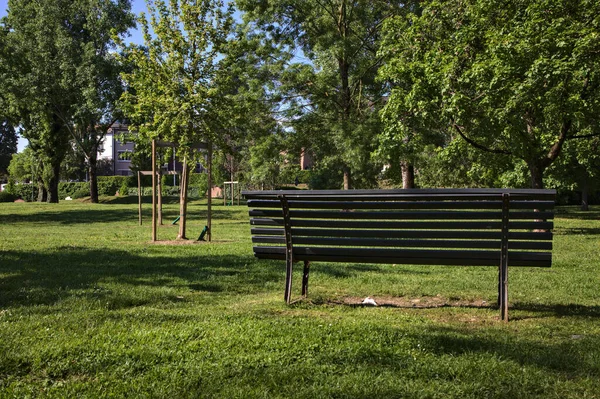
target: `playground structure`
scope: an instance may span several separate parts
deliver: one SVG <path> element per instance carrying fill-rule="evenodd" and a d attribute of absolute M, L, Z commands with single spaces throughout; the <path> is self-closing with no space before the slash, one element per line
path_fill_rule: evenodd
<path fill-rule="evenodd" d="M 228 206 L 227 205 L 228 192 L 229 190 L 231 202 L 228 204 L 232 206 L 237 196 L 237 205 L 240 206 L 241 190 L 238 181 L 227 181 L 223 183 L 223 194 L 224 206 Z M 237 191 L 235 190 L 237 186 Z"/>
<path fill-rule="evenodd" d="M 163 224 L 162 217 L 162 206 L 161 179 L 162 173 L 157 167 L 157 162 L 156 151 L 157 147 L 161 148 L 168 147 L 175 149 L 177 145 L 173 143 L 160 140 L 152 140 L 152 171 L 142 171 L 138 172 L 138 206 L 139 224 L 142 225 L 142 198 L 141 175 L 152 175 L 152 242 L 157 241 L 157 224 Z M 212 187 L 212 143 L 207 143 L 199 142 L 191 145 L 190 148 L 198 150 L 207 150 L 208 154 L 207 171 L 208 169 L 208 187 Z M 205 236 L 207 241 L 211 241 L 212 207 L 212 199 L 209 194 L 207 197 L 207 222 L 198 240 L 203 240 Z M 187 190 L 187 184 L 181 187 L 182 190 Z M 167 174 L 179 174 L 174 171 Z M 185 178 L 184 175 L 180 181 L 184 182 Z M 183 215 L 179 215 L 178 220 Z"/>

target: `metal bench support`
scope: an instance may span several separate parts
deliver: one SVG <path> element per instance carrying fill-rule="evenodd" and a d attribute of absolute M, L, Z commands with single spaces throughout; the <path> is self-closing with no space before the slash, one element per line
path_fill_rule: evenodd
<path fill-rule="evenodd" d="M 505 192 L 502 196 L 502 224 L 501 247 L 501 256 L 499 268 L 498 300 L 500 311 L 500 318 L 504 321 L 508 322 L 508 259 L 509 215 L 510 194 Z"/>
<path fill-rule="evenodd" d="M 291 223 L 289 209 L 289 205 L 286 197 L 282 195 L 278 196 L 281 203 L 283 215 L 284 223 L 284 231 L 286 247 L 286 282 L 285 287 L 284 298 L 287 304 L 289 304 L 291 300 L 292 279 L 293 269 L 293 248 L 291 228 Z"/>
<path fill-rule="evenodd" d="M 308 261 L 304 261 L 304 266 L 302 284 L 302 296 L 306 297 L 308 294 L 308 285 L 310 266 L 310 262 Z"/>

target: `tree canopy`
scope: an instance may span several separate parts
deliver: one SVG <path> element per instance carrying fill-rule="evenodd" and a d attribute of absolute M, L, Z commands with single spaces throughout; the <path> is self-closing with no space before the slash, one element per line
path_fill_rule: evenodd
<path fill-rule="evenodd" d="M 385 39 L 380 52 L 390 60 L 380 74 L 394 85 L 384 114 L 387 130 L 386 145 L 402 147 L 408 142 L 419 141 L 424 135 L 440 132 L 459 137 L 478 149 L 493 153 L 510 155 L 525 162 L 530 172 L 532 188 L 542 188 L 544 172 L 561 154 L 566 141 L 599 134 L 600 96 L 600 4 L 593 0 L 565 1 L 538 0 L 497 2 L 488 0 L 471 0 L 462 2 L 437 0 L 426 2 L 421 15 L 412 14 L 408 18 L 396 17 L 385 23 Z"/>
<path fill-rule="evenodd" d="M 272 1 L 238 0 L 241 10 L 246 11 L 245 20 L 257 29 L 263 32 L 266 39 L 279 49 L 288 48 L 295 58 L 280 52 L 283 60 L 278 93 L 281 97 L 284 121 L 295 133 L 291 142 L 297 145 L 295 150 L 300 152 L 301 147 L 308 147 L 315 155 L 320 166 L 344 171 L 344 187 L 373 185 L 375 176 L 380 168 L 374 165 L 370 156 L 379 127 L 378 109 L 383 105 L 384 86 L 374 79 L 383 60 L 376 55 L 383 21 L 391 16 L 404 12 L 407 3 L 398 1 L 296 0 Z M 351 184 L 352 175 L 355 184 Z"/>
<path fill-rule="evenodd" d="M 44 174 L 50 202 L 58 202 L 58 183 L 60 167 L 72 137 L 69 132 L 74 126 L 95 125 L 102 122 L 97 116 L 98 110 L 104 106 L 108 90 L 105 60 L 110 59 L 112 35 L 122 34 L 131 26 L 132 20 L 126 16 L 131 6 L 129 0 L 58 0 L 54 1 L 34 0 L 8 0 L 8 16 L 3 19 L 2 60 L 5 67 L 2 79 L 9 111 L 23 129 L 23 134 L 30 142 L 32 148 L 45 163 Z"/>

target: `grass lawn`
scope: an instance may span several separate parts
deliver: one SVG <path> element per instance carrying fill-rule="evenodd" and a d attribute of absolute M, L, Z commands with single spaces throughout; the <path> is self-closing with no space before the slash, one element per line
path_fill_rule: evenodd
<path fill-rule="evenodd" d="M 600 398 L 600 207 L 586 213 L 561 207 L 556 222 L 552 269 L 516 268 L 509 269 L 510 324 L 499 322 L 496 306 L 497 271 L 493 268 L 461 267 L 432 267 L 314 263 L 312 267 L 309 299 L 286 306 L 283 300 L 284 262 L 255 260 L 252 253 L 246 207 L 215 206 L 212 243 L 150 244 L 149 205 L 145 205 L 145 225 L 137 226 L 137 205 L 106 200 L 102 205 L 67 201 L 57 205 L 28 203 L 0 204 L 0 397 L 106 397 L 344 398 Z M 205 204 L 196 201 L 190 205 L 189 237 L 196 238 L 204 226 Z M 177 204 L 166 204 L 166 225 L 158 229 L 159 240 L 174 240 L 178 228 L 169 224 L 178 213 Z M 368 295 L 380 301 L 396 301 L 400 306 L 363 307 L 352 304 Z M 296 268 L 294 296 L 299 297 L 300 266 Z"/>

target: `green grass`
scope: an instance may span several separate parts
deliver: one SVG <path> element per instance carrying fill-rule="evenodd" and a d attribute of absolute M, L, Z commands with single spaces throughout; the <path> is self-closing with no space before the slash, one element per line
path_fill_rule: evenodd
<path fill-rule="evenodd" d="M 309 298 L 287 306 L 283 303 L 284 264 L 253 259 L 246 207 L 215 206 L 213 230 L 215 242 L 180 245 L 150 244 L 149 205 L 145 204 L 144 226 L 137 225 L 137 205 L 121 200 L 95 204 L 68 202 L 57 204 L 0 204 L 0 397 L 210 397 L 387 398 L 600 398 L 600 209 L 585 213 L 561 207 L 556 223 L 552 269 L 512 268 L 509 273 L 510 324 L 500 322 L 495 308 L 497 273 L 493 268 L 459 267 L 431 267 L 316 263 L 312 266 Z M 420 304 L 431 298 L 449 306 L 425 308 L 408 306 L 363 307 L 346 304 L 348 299 L 368 296 Z M 196 238 L 204 226 L 205 204 L 195 201 L 190 208 L 189 237 Z M 169 224 L 178 214 L 177 204 L 166 204 L 166 225 L 159 228 L 159 240 L 174 240 L 178 228 Z M 294 295 L 299 296 L 300 267 L 296 268 Z M 486 301 L 487 306 L 468 306 Z"/>

